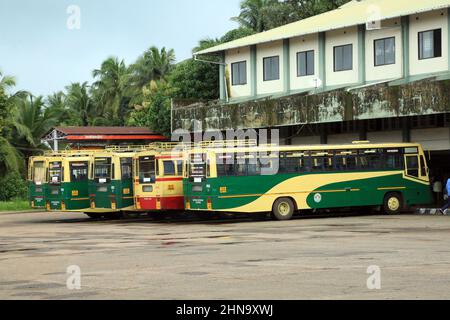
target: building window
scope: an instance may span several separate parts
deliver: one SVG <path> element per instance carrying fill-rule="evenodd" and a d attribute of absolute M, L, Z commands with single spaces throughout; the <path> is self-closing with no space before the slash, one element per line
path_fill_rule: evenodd
<path fill-rule="evenodd" d="M 263 68 L 264 68 L 263 72 L 264 76 L 264 81 L 280 80 L 279 61 L 279 56 L 275 56 L 273 57 L 268 57 L 263 59 Z"/>
<path fill-rule="evenodd" d="M 246 85 L 247 83 L 247 65 L 246 61 L 242 61 L 242 62 L 233 63 L 231 64 L 232 74 L 232 84 L 233 86 L 242 85 Z"/>
<path fill-rule="evenodd" d="M 314 67 L 315 69 L 314 62 L 314 50 L 309 50 L 311 51 L 306 51 L 297 53 L 297 75 L 298 77 L 314 75 Z"/>
<path fill-rule="evenodd" d="M 389 38 L 379 39 L 374 41 L 374 48 L 375 66 L 381 66 L 386 65 L 395 64 L 395 37 L 391 37 Z"/>
<path fill-rule="evenodd" d="M 353 68 L 353 51 L 352 53 L 353 45 L 351 44 L 347 45 L 339 46 L 334 47 L 334 72 L 352 70 Z"/>
<path fill-rule="evenodd" d="M 442 56 L 442 29 L 437 29 L 423 32 L 419 32 L 419 60 L 434 58 Z"/>

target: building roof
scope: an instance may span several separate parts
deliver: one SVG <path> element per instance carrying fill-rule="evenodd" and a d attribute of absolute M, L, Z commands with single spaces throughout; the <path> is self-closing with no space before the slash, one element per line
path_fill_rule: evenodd
<path fill-rule="evenodd" d="M 354 26 L 377 20 L 383 20 L 425 12 L 450 7 L 450 0 L 354 0 L 337 9 L 273 29 L 216 46 L 205 50 L 200 51 L 195 54 L 207 54 L 216 53 L 232 49 L 254 45 L 296 37 Z"/>
<path fill-rule="evenodd" d="M 147 128 L 137 127 L 56 127 L 54 129 L 64 134 L 69 135 L 136 135 L 134 134 L 141 135 L 151 135 L 156 134 Z"/>
<path fill-rule="evenodd" d="M 51 141 L 55 139 L 60 140 L 84 142 L 89 141 L 164 141 L 168 140 L 166 137 L 158 133 L 153 133 L 149 128 L 135 127 L 57 127 L 48 132 L 44 139 L 46 141 Z"/>

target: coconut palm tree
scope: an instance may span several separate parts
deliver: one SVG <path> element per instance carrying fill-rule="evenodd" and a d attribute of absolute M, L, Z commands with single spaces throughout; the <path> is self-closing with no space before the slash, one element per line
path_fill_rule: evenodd
<path fill-rule="evenodd" d="M 14 77 L 8 76 L 4 76 L 0 70 L 0 176 L 3 176 L 7 172 L 17 172 L 23 168 L 23 160 L 20 154 L 11 143 L 11 131 L 10 129 L 12 121 L 12 110 L 17 100 L 25 95 L 26 92 L 20 91 L 10 95 L 7 91 L 13 88 L 16 83 Z"/>
<path fill-rule="evenodd" d="M 153 46 L 143 53 L 131 67 L 131 70 L 133 74 L 133 80 L 132 78 L 133 85 L 137 90 L 141 91 L 143 87 L 147 85 L 152 81 L 165 80 L 173 69 L 175 64 L 175 54 L 173 49 L 168 50 L 164 47 L 160 50 L 156 47 Z"/>
<path fill-rule="evenodd" d="M 242 0 L 240 7 L 240 12 L 239 16 L 231 18 L 231 20 L 237 22 L 242 27 L 251 29 L 257 32 L 261 32 L 265 31 L 269 29 L 271 25 L 271 21 L 274 17 L 270 14 L 277 5 L 278 7 L 278 0 Z"/>
<path fill-rule="evenodd" d="M 124 100 L 128 100 L 127 95 L 129 88 L 129 83 L 131 76 L 129 69 L 125 64 L 124 60 L 119 61 L 117 57 L 110 57 L 102 63 L 101 68 L 93 71 L 93 77 L 98 80 L 93 85 L 94 94 L 97 99 L 98 106 L 102 112 L 104 116 L 109 116 L 113 120 L 122 122 L 125 120 L 121 116 L 121 111 Z"/>
<path fill-rule="evenodd" d="M 89 93 L 89 86 L 87 82 L 81 83 L 73 83 L 65 88 L 67 92 L 65 102 L 69 111 L 70 117 L 70 123 L 74 125 L 84 126 L 88 126 L 96 113 L 94 110 L 94 104 L 92 99 Z"/>
<path fill-rule="evenodd" d="M 53 111 L 45 107 L 45 105 L 43 97 L 34 97 L 30 94 L 28 97 L 17 100 L 13 114 L 12 120 L 13 134 L 12 145 L 22 153 L 27 158 L 38 152 L 48 148 L 42 143 L 42 139 L 46 133 L 58 123 L 59 115 Z"/>

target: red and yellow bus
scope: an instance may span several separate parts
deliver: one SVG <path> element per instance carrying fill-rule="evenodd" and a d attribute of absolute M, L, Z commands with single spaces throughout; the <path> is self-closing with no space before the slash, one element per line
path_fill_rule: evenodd
<path fill-rule="evenodd" d="M 134 159 L 135 174 L 134 185 L 134 200 L 136 210 L 145 211 L 161 211 L 184 210 L 183 176 L 183 172 L 185 165 L 185 151 L 174 149 L 175 144 L 165 143 L 151 145 L 147 150 L 137 153 Z"/>

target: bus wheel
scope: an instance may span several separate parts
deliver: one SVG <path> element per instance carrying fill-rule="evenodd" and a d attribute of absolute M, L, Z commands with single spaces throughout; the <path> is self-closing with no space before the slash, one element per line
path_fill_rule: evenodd
<path fill-rule="evenodd" d="M 402 197 L 400 194 L 396 193 L 390 193 L 385 196 L 384 203 L 384 212 L 387 214 L 398 214 L 401 210 L 403 207 L 403 202 Z"/>
<path fill-rule="evenodd" d="M 94 219 L 101 219 L 103 215 L 99 213 L 85 213 L 89 218 Z"/>
<path fill-rule="evenodd" d="M 272 215 L 273 213 L 273 218 L 280 221 L 283 221 L 292 219 L 295 209 L 295 208 L 294 204 L 292 200 L 288 198 L 281 198 L 277 200 L 276 200 L 273 206 L 273 208 Z"/>

